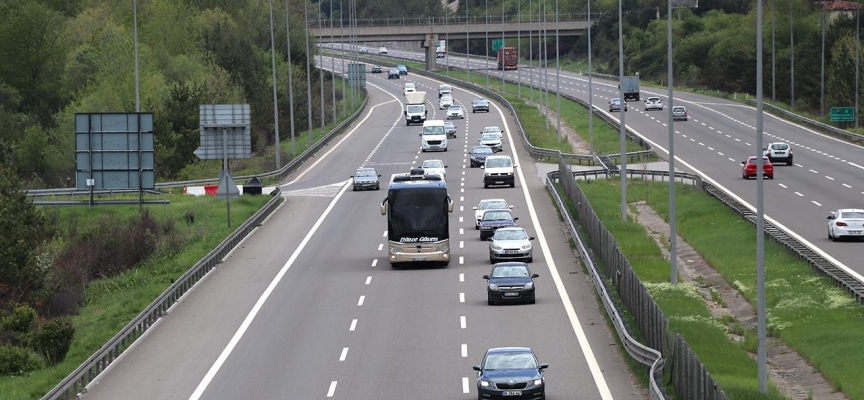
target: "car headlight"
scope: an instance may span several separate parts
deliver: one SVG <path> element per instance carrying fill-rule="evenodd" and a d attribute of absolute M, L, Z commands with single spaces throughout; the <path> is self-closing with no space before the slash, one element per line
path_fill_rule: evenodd
<path fill-rule="evenodd" d="M 492 250 L 498 251 L 502 250 L 502 247 L 498 245 L 494 245 L 494 244 L 490 246 Z"/>
<path fill-rule="evenodd" d="M 480 386 L 483 387 L 490 387 L 491 385 L 490 381 L 482 380 L 480 382 Z"/>
<path fill-rule="evenodd" d="M 542 386 L 543 384 L 543 383 L 542 379 L 535 379 L 533 383 L 534 386 Z"/>
<path fill-rule="evenodd" d="M 534 283 L 532 282 L 530 282 L 524 285 L 524 290 L 529 290 L 533 289 Z"/>
<path fill-rule="evenodd" d="M 533 247 L 532 246 L 529 242 L 529 244 L 526 244 L 522 246 L 521 247 L 522 250 L 529 250 Z"/>
<path fill-rule="evenodd" d="M 443 245 L 436 248 L 436 252 L 447 252 L 450 250 L 449 245 Z"/>
<path fill-rule="evenodd" d="M 390 246 L 389 248 L 389 252 L 392 254 L 395 254 L 399 252 L 399 248 Z"/>
<path fill-rule="evenodd" d="M 508 171 L 507 176 L 512 176 L 513 174 L 513 172 L 509 172 Z"/>
<path fill-rule="evenodd" d="M 498 291 L 499 289 L 497 284 L 490 283 L 488 286 L 488 289 L 491 291 Z"/>

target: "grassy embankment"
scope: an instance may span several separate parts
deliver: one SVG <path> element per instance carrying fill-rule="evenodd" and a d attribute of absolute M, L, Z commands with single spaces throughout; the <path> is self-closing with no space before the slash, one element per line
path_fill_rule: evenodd
<path fill-rule="evenodd" d="M 146 207 L 158 221 L 172 220 L 177 230 L 176 236 L 182 239 L 181 248 L 166 254 L 166 249 L 159 249 L 155 252 L 161 255 L 132 270 L 115 277 L 91 281 L 86 290 L 86 304 L 73 319 L 76 329 L 75 339 L 65 360 L 58 365 L 22 376 L 0 378 L 0 392 L 3 399 L 35 399 L 40 397 L 62 380 L 115 334 L 170 285 L 172 281 L 184 273 L 269 200 L 270 196 L 244 196 L 231 202 L 232 228 L 227 227 L 225 202 L 209 196 L 197 197 L 178 195 L 167 195 L 158 198 L 169 198 L 171 205 Z M 73 226 L 82 233 L 97 226 L 104 218 L 115 217 L 124 220 L 138 216 L 138 206 L 98 206 L 89 210 L 83 207 L 58 208 L 60 224 Z M 295 154 L 299 155 L 344 120 L 351 111 L 352 100 L 348 91 L 345 98 L 337 100 L 337 121 L 310 131 L 295 132 Z M 232 161 L 231 166 L 234 176 L 251 175 L 275 170 L 275 155 L 272 147 L 262 154 L 256 154 L 250 159 Z M 206 160 L 182 170 L 178 180 L 204 179 L 217 176 L 222 167 L 221 160 Z M 289 126 L 280 128 L 283 166 L 293 159 Z M 358 91 L 359 95 L 354 100 L 354 105 L 359 106 L 366 97 L 366 92 Z M 191 213 L 195 215 L 194 224 L 188 224 L 185 217 Z M 263 179 L 264 185 L 276 183 L 274 178 Z M 336 79 L 336 89 L 342 89 L 342 79 Z"/>

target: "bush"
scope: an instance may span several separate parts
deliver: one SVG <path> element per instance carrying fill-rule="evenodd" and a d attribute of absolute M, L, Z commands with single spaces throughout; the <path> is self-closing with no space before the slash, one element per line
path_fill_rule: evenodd
<path fill-rule="evenodd" d="M 0 344 L 8 344 L 18 346 L 28 346 L 28 336 L 34 326 L 37 316 L 36 310 L 26 305 L 16 307 L 9 315 L 4 316 L 0 322 Z"/>
<path fill-rule="evenodd" d="M 42 324 L 37 332 L 32 336 L 32 349 L 42 355 L 49 365 L 54 365 L 61 362 L 65 359 L 75 335 L 75 327 L 69 318 L 58 318 Z"/>
<path fill-rule="evenodd" d="M 44 365 L 41 358 L 34 352 L 25 348 L 8 345 L 0 345 L 0 376 L 17 375 L 42 368 Z"/>

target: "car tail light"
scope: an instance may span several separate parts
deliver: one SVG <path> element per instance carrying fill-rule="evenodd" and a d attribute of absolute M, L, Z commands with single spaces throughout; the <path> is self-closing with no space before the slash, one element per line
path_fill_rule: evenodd
<path fill-rule="evenodd" d="M 841 221 L 837 221 L 836 224 L 836 226 L 847 226 L 847 224 L 846 223 Z"/>

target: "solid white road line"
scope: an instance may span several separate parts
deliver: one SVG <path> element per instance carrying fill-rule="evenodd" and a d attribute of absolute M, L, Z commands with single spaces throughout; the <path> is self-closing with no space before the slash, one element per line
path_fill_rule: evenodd
<path fill-rule="evenodd" d="M 220 355 L 199 383 L 189 400 L 199 400 L 210 383 L 233 350 L 239 342 L 266 301 L 305 247 L 339 200 L 349 186 L 350 179 L 343 182 L 343 187 L 331 202 L 301 242 L 295 251 L 273 279 L 257 301 Z M 333 386 L 335 389 L 335 381 Z"/>

